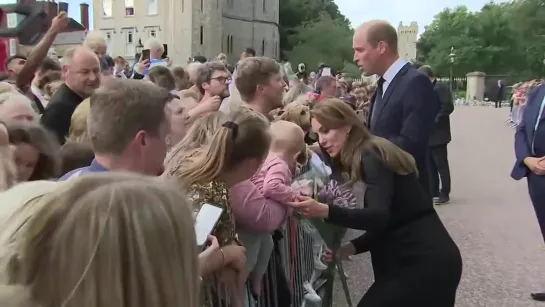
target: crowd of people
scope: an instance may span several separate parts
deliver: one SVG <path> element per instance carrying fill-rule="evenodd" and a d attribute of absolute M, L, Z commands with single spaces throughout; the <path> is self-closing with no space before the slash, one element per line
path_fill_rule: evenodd
<path fill-rule="evenodd" d="M 68 24 L 66 14 L 61 12 L 28 57 L 11 57 L 6 64 L 9 74 L 0 85 L 0 204 L 0 301 L 2 306 L 144 306 L 148 307 L 247 306 L 247 288 L 256 300 L 263 294 L 262 279 L 278 237 L 273 235 L 296 213 L 305 218 L 319 218 L 342 227 L 362 230 L 366 233 L 334 251 L 326 247 L 319 258 L 326 263 L 368 251 L 372 252 L 375 282 L 357 306 L 453 306 L 461 273 L 461 255 L 434 209 L 426 172 L 428 141 L 439 107 L 430 79 L 397 56 L 397 31 L 386 22 L 375 21 L 364 24 L 356 32 L 354 40 L 355 59 L 365 72 L 382 76 L 376 85 L 346 82 L 344 76 L 322 66 L 314 73 L 289 76 L 275 59 L 257 56 L 252 48 L 245 49 L 236 65 L 229 65 L 224 54 L 210 60 L 197 57 L 185 67 L 173 67 L 164 54 L 163 45 L 154 37 L 144 44 L 150 58 L 142 58 L 131 68 L 123 58 L 108 57 L 106 40 L 91 35 L 83 45 L 68 50 L 59 62 L 45 57 L 57 34 Z M 292 187 L 292 180 L 311 160 L 326 165 L 341 188 L 350 191 L 363 205 L 349 209 L 316 199 Z M 197 248 L 193 218 L 205 203 L 220 207 L 224 211 L 205 247 Z M 359 194 L 351 189 L 355 183 L 364 183 L 365 191 Z M 401 86 L 409 86 L 412 95 L 402 94 Z"/>
<path fill-rule="evenodd" d="M 519 125 L 522 120 L 525 108 L 526 108 L 528 94 L 532 91 L 538 87 L 543 84 L 543 80 L 539 79 L 535 79 L 529 81 L 516 83 L 512 87 L 512 94 L 509 101 L 510 107 L 510 116 L 507 122 L 511 127 L 515 128 Z"/>

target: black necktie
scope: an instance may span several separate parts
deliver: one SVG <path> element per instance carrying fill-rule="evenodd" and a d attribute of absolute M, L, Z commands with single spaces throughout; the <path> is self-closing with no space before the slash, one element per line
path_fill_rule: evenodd
<path fill-rule="evenodd" d="M 379 107 L 382 102 L 383 98 L 383 85 L 385 81 L 385 79 L 381 77 L 378 81 L 377 84 L 375 99 L 373 103 L 372 110 L 371 118 L 371 122 L 372 122 L 375 116 L 377 108 Z"/>

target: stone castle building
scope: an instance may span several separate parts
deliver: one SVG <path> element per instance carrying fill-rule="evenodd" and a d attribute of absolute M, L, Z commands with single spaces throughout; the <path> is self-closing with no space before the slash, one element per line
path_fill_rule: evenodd
<path fill-rule="evenodd" d="M 131 60 L 142 44 L 151 37 L 155 37 L 168 47 L 168 56 L 174 64 L 185 64 L 190 57 L 198 55 L 212 58 L 221 53 L 226 54 L 230 61 L 236 61 L 244 48 L 251 47 L 260 55 L 276 58 L 280 56 L 279 41 L 279 0 L 120 0 L 93 0 L 93 12 L 94 30 L 102 31 L 109 44 L 108 52 L 113 56 L 122 56 Z"/>
<path fill-rule="evenodd" d="M 416 45 L 418 38 L 418 24 L 415 22 L 411 22 L 410 25 L 404 26 L 402 22 L 400 22 L 397 30 L 398 34 L 398 51 L 400 57 L 407 61 L 412 61 L 416 59 L 417 49 Z"/>

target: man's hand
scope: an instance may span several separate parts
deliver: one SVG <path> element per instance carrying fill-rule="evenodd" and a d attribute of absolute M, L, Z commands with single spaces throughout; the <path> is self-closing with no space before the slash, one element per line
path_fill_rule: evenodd
<path fill-rule="evenodd" d="M 54 18 L 53 18 L 50 30 L 56 32 L 54 33 L 59 33 L 67 27 L 69 22 L 69 18 L 66 12 L 62 11 Z"/>
<path fill-rule="evenodd" d="M 150 65 L 150 61 L 147 59 L 143 60 L 138 63 L 137 69 L 136 69 L 138 74 L 143 75 L 146 70 L 147 69 L 148 69 Z"/>
<path fill-rule="evenodd" d="M 537 175 L 545 175 L 545 157 L 526 157 L 523 162 L 529 168 L 531 172 Z"/>
<path fill-rule="evenodd" d="M 221 98 L 218 96 L 213 96 L 208 99 L 201 102 L 201 104 L 203 107 L 203 111 L 208 112 L 213 112 L 218 111 L 220 106 L 222 102 Z"/>

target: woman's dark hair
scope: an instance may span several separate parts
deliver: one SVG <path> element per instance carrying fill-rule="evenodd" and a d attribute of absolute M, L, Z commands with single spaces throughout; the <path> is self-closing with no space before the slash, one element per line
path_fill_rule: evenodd
<path fill-rule="evenodd" d="M 59 153 L 60 146 L 54 135 L 38 124 L 14 124 L 7 126 L 9 136 L 9 140 L 12 145 L 27 144 L 37 149 L 39 153 L 39 159 L 34 171 L 28 181 L 52 179 L 60 177 L 61 163 Z"/>

